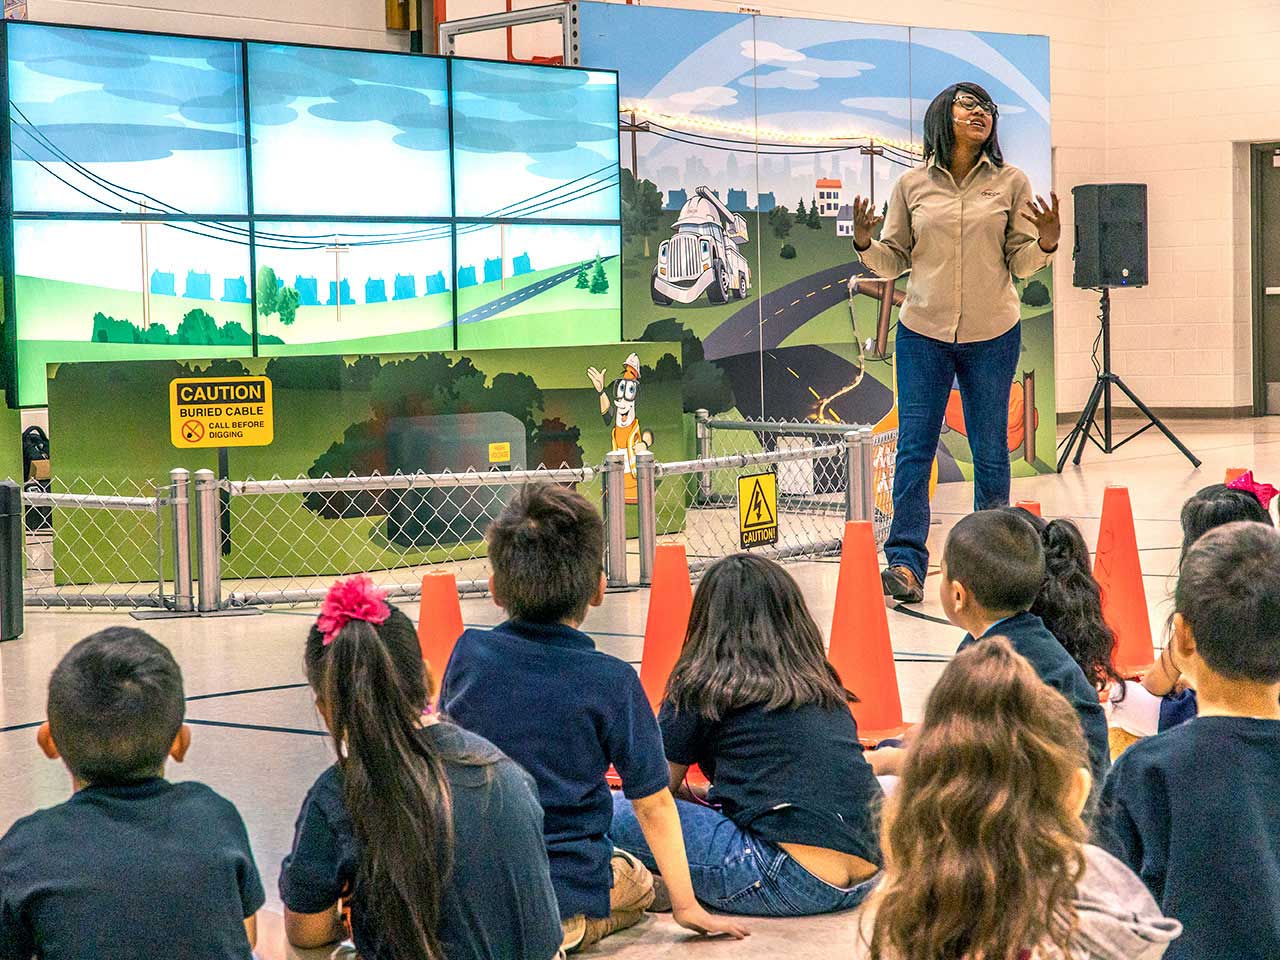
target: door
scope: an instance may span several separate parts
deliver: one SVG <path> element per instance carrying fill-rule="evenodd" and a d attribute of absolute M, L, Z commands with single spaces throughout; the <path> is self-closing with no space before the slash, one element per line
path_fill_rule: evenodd
<path fill-rule="evenodd" d="M 1255 338 L 1255 412 L 1280 416 L 1280 144 L 1255 144 L 1252 148 L 1252 185 L 1253 191 L 1252 245 L 1253 303 Z"/>

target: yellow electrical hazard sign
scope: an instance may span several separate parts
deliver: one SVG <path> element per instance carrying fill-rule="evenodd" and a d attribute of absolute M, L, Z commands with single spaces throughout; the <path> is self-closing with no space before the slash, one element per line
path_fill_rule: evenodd
<path fill-rule="evenodd" d="M 776 474 L 770 473 L 738 477 L 738 510 L 741 540 L 741 548 L 746 549 L 757 546 L 777 544 L 778 538 Z"/>
<path fill-rule="evenodd" d="M 510 442 L 492 442 L 488 444 L 488 459 L 490 464 L 505 464 L 511 462 L 511 446 Z"/>
<path fill-rule="evenodd" d="M 181 378 L 172 380 L 170 386 L 171 443 L 177 448 L 211 448 L 270 445 L 274 437 L 274 420 L 271 382 L 266 376 L 226 378 Z"/>

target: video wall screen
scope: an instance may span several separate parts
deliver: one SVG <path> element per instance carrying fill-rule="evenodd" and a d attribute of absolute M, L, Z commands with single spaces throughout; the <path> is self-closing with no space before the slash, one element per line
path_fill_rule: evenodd
<path fill-rule="evenodd" d="M 2 131 L 9 160 L 2 241 L 12 244 L 5 279 L 8 398 L 25 407 L 46 402 L 46 364 L 67 361 L 436 350 L 458 345 L 520 347 L 621 339 L 620 228 L 617 77 L 611 72 L 5 22 L 8 121 Z"/>

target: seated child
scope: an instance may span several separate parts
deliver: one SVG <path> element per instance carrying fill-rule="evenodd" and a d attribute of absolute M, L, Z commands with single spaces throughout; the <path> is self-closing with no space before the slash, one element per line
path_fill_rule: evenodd
<path fill-rule="evenodd" d="M 678 797 L 689 766 L 696 763 L 713 784 L 706 803 L 676 800 L 697 899 L 725 913 L 779 916 L 816 914 L 855 907 L 871 889 L 881 861 L 875 822 L 882 793 L 864 756 L 848 703 L 851 697 L 825 656 L 823 639 L 793 578 L 775 562 L 743 553 L 713 563 L 697 586 L 684 648 L 670 678 L 659 718 L 674 791 Z M 658 870 L 631 802 L 616 796 L 611 840 Z"/>
<path fill-rule="evenodd" d="M 1089 550 L 1078 527 L 1069 519 L 1046 520 L 1035 514 L 1018 507 L 1006 508 L 1031 524 L 1040 535 L 1045 555 L 1045 578 L 1029 612 L 1038 617 L 1080 667 L 1099 695 L 1110 690 L 1109 697 L 1122 700 L 1125 694 L 1125 681 L 1112 665 L 1112 653 L 1116 640 L 1114 632 L 1103 619 L 1100 588 L 1093 575 Z"/>
<path fill-rule="evenodd" d="M 561 929 L 542 836 L 542 813 L 531 777 L 486 741 L 428 714 L 428 678 L 415 628 L 401 611 L 388 605 L 366 577 L 355 577 L 332 586 L 305 645 L 305 668 L 318 708 L 332 736 L 338 760 L 311 786 L 298 817 L 292 849 L 283 862 L 279 885 L 289 942 L 301 948 L 323 946 L 347 937 L 340 900 L 350 907 L 351 933 L 360 957 L 371 959 L 446 957 L 450 960 L 551 960 L 559 954 Z"/>
<path fill-rule="evenodd" d="M 961 652 L 985 637 L 999 635 L 1007 638 L 1018 653 L 1026 657 L 1043 681 L 1063 694 L 1077 712 L 1089 751 L 1091 774 L 1099 784 L 1110 765 L 1107 723 L 1097 692 L 1078 665 L 1040 619 L 1028 611 L 1037 598 L 1045 577 L 1044 551 L 1038 533 L 1027 521 L 1003 508 L 976 512 L 960 519 L 947 538 L 941 565 L 939 599 L 949 622 L 969 632 L 958 648 Z M 878 774 L 895 774 L 901 761 L 901 751 L 881 749 L 871 753 L 871 761 Z"/>
<path fill-rule="evenodd" d="M 859 913 L 853 960 L 1066 960 L 1158 960 L 1179 932 L 1179 924 L 1162 917 L 1155 901 L 1134 874 L 1105 851 L 1086 844 L 1088 831 L 1080 816 L 1091 790 L 1086 747 L 1072 706 L 1057 692 L 1040 681 L 1032 666 L 1003 639 L 995 636 L 967 647 L 949 664 L 928 697 L 924 717 L 907 752 L 900 788 L 887 803 L 881 835 L 887 865 L 883 880 Z"/>
<path fill-rule="evenodd" d="M 1195 689 L 1187 683 L 1170 644 L 1166 644 L 1157 662 L 1144 674 L 1140 685 L 1135 685 L 1132 696 L 1108 706 L 1110 723 L 1137 737 L 1148 736 L 1189 720 L 1197 714 L 1197 698 Z M 1254 482 L 1251 471 L 1229 484 L 1214 484 L 1199 490 L 1184 503 L 1180 516 L 1183 538 L 1179 566 L 1193 544 L 1208 531 L 1229 523 L 1244 521 L 1273 524 L 1267 507 L 1275 491 L 1271 486 Z"/>
<path fill-rule="evenodd" d="M 597 510 L 576 491 L 552 484 L 521 489 L 487 532 L 493 599 L 511 618 L 492 630 L 467 630 L 458 641 L 443 678 L 440 707 L 451 720 L 492 742 L 534 776 L 545 816 L 544 835 L 564 931 L 563 948 L 577 950 L 639 921 L 654 898 L 652 874 L 632 856 L 615 850 L 608 837 L 614 808 L 605 774 L 614 765 L 669 890 L 675 921 L 695 931 L 745 936 L 739 924 L 707 914 L 695 899 L 659 729 L 634 668 L 596 650 L 591 637 L 579 630 L 589 607 L 602 603 L 606 583 L 601 568 L 604 546 L 603 522 Z"/>
<path fill-rule="evenodd" d="M 1280 531 L 1251 521 L 1219 527 L 1196 541 L 1184 557 L 1175 594 L 1172 644 L 1177 661 L 1199 693 L 1199 717 L 1132 746 L 1119 758 L 1102 791 L 1097 825 L 1099 840 L 1142 877 L 1167 914 L 1183 922 L 1185 933 L 1168 954 L 1176 960 L 1270 960 L 1280 957 Z"/>
<path fill-rule="evenodd" d="M 140 629 L 112 626 L 77 643 L 55 668 L 48 686 L 47 721 L 38 729 L 37 742 L 50 759 L 61 759 L 71 773 L 74 792 L 70 800 L 17 821 L 0 841 L 0 957 L 4 960 L 146 960 L 174 956 L 204 960 L 250 960 L 256 936 L 256 913 L 266 899 L 243 822 L 233 805 L 203 784 L 164 780 L 166 758 L 182 762 L 190 744 L 181 671 L 168 649 Z"/>

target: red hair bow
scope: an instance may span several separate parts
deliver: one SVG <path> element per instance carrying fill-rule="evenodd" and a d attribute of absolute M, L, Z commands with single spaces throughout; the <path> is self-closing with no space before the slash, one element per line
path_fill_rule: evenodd
<path fill-rule="evenodd" d="M 323 602 L 316 624 L 322 635 L 322 644 L 328 646 L 348 623 L 354 620 L 361 620 L 377 626 L 386 621 L 391 611 L 385 600 L 386 592 L 376 588 L 367 575 L 358 575 L 345 580 L 337 580 L 329 590 Z"/>
<path fill-rule="evenodd" d="M 1230 489 L 1246 491 L 1252 493 L 1260 502 L 1264 509 L 1268 509 L 1271 502 L 1280 492 L 1277 488 L 1267 483 L 1262 483 L 1255 480 L 1252 472 L 1250 469 L 1226 485 Z"/>

